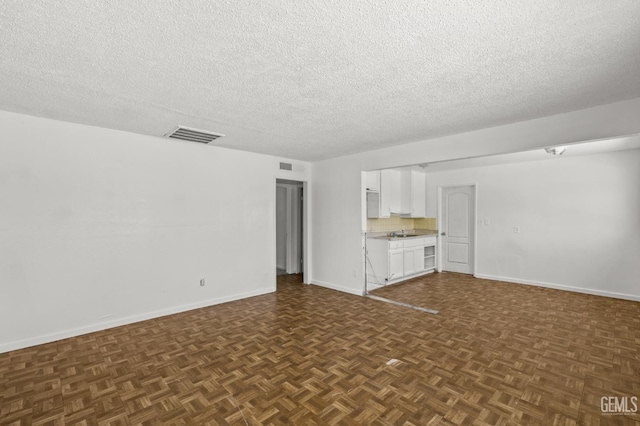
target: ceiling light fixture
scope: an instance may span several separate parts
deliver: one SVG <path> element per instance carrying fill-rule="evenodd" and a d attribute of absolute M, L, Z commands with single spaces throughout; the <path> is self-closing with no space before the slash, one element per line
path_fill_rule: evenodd
<path fill-rule="evenodd" d="M 565 152 L 566 148 L 566 146 L 559 146 L 557 147 L 544 148 L 546 152 L 553 155 L 561 155 Z"/>

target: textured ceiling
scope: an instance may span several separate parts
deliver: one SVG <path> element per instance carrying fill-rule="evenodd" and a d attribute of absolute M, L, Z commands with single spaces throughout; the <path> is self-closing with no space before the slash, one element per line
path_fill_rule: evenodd
<path fill-rule="evenodd" d="M 162 137 L 179 124 L 228 135 L 211 144 L 305 160 L 316 160 L 579 109 L 640 96 L 640 0 L 499 1 L 455 0 L 422 1 L 354 0 L 259 1 L 221 0 L 106 2 L 82 0 L 50 0 L 45 2 L 6 0 L 0 1 L 0 109 Z"/>

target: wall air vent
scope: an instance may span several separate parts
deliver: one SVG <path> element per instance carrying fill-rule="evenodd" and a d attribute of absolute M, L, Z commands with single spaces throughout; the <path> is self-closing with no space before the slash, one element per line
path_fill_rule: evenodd
<path fill-rule="evenodd" d="M 178 139 L 192 142 L 196 142 L 200 143 L 207 144 L 225 135 L 217 134 L 197 129 L 182 126 L 178 126 L 178 127 L 165 135 L 163 136 L 167 138 Z"/>
<path fill-rule="evenodd" d="M 292 171 L 292 165 L 293 164 L 289 163 L 280 162 L 280 170 L 283 170 Z"/>

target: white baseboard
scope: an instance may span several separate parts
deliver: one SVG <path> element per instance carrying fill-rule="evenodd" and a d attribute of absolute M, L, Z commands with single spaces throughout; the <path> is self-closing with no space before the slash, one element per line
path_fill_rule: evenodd
<path fill-rule="evenodd" d="M 59 332 L 51 333 L 22 340 L 0 344 L 0 353 L 21 349 L 94 332 L 147 320 L 164 316 L 192 310 L 246 298 L 271 293 L 275 291 L 275 287 L 269 287 L 256 290 L 249 292 L 200 301 L 196 303 L 176 306 L 113 320 L 97 323 L 87 326 L 64 330 Z"/>
<path fill-rule="evenodd" d="M 330 283 L 312 279 L 310 284 L 316 285 L 327 288 L 343 292 L 360 296 L 364 295 L 363 294 L 363 289 L 359 290 Z"/>
<path fill-rule="evenodd" d="M 515 283 L 519 284 L 530 285 L 561 290 L 607 297 L 627 300 L 636 301 L 640 301 L 640 295 L 636 295 L 598 290 L 586 288 L 555 284 L 530 280 L 526 280 L 514 278 L 497 276 L 478 274 L 474 274 L 476 278 L 493 280 L 498 281 Z"/>

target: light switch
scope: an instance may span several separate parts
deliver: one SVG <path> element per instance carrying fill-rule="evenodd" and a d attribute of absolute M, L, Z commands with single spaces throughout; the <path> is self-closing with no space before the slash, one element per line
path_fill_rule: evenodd
<path fill-rule="evenodd" d="M 490 226 L 490 219 L 484 219 L 484 225 L 486 226 Z"/>

